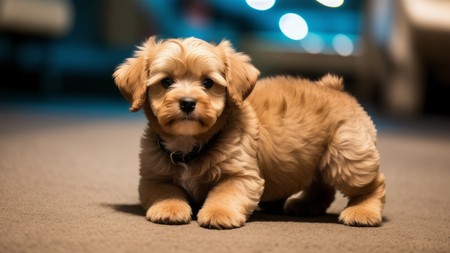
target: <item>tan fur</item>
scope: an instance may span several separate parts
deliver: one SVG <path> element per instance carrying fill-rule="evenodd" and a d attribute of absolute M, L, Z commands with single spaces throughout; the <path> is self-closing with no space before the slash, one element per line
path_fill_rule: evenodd
<path fill-rule="evenodd" d="M 376 130 L 370 118 L 354 98 L 343 92 L 343 80 L 330 74 L 315 82 L 299 78 L 278 76 L 257 81 L 260 72 L 251 64 L 248 56 L 235 52 L 227 40 L 216 46 L 194 38 L 157 41 L 153 36 L 139 48 L 134 56 L 118 67 L 114 75 L 118 87 L 132 105 L 131 110 L 135 111 L 143 107 L 148 121 L 148 126 L 141 140 L 140 173 L 139 195 L 148 220 L 158 223 L 177 224 L 190 223 L 192 214 L 190 202 L 203 203 L 197 217 L 198 224 L 211 228 L 232 228 L 242 226 L 261 201 L 287 199 L 284 206 L 285 211 L 294 215 L 316 215 L 324 213 L 334 199 L 335 188 L 350 198 L 348 207 L 344 209 L 339 218 L 342 223 L 349 225 L 376 226 L 381 225 L 382 219 L 381 215 L 385 200 L 384 177 L 379 171 L 379 157 L 376 147 Z M 176 165 L 171 162 L 170 157 L 158 144 L 158 135 L 167 150 L 188 153 L 196 147 L 207 147 L 198 157 L 186 163 Z M 185 96 L 197 100 L 195 110 L 188 114 L 182 111 L 179 103 Z M 173 78 L 174 82 L 167 90 L 160 82 L 167 77 Z M 207 78 L 214 80 L 214 86 L 207 90 L 201 83 Z"/>

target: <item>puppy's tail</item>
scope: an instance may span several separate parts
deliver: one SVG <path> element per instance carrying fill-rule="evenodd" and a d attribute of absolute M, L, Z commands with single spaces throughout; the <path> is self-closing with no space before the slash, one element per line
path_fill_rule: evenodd
<path fill-rule="evenodd" d="M 317 84 L 323 86 L 334 89 L 339 91 L 343 91 L 344 87 L 343 80 L 342 78 L 331 74 L 327 74 L 318 81 L 316 81 Z"/>

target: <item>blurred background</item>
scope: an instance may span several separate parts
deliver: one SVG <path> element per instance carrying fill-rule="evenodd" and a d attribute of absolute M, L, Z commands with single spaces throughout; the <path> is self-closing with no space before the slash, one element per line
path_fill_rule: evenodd
<path fill-rule="evenodd" d="M 239 51 L 245 52 L 251 56 L 256 67 L 262 71 L 262 76 L 278 74 L 291 74 L 315 79 L 327 73 L 333 73 L 344 77 L 347 91 L 356 97 L 371 110 L 396 117 L 420 118 L 426 116 L 450 117 L 450 1 L 444 0 L 172 0 L 0 0 L 0 70 L 2 78 L 1 99 L 5 101 L 60 99 L 113 99 L 123 100 L 113 82 L 112 75 L 117 65 L 129 57 L 139 44 L 153 34 L 163 38 L 194 36 L 217 44 L 223 39 L 229 39 Z"/>

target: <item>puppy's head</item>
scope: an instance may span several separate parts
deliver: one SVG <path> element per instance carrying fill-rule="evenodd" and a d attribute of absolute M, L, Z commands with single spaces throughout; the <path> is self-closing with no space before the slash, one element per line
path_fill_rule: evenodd
<path fill-rule="evenodd" d="M 179 39 L 173 39 L 162 41 L 156 41 L 155 37 L 151 37 L 136 51 L 134 57 L 128 59 L 118 67 L 113 76 L 118 87 L 122 94 L 132 104 L 130 111 L 138 111 L 145 103 L 149 103 L 152 112 L 161 128 L 169 134 L 178 135 L 196 135 L 207 132 L 216 122 L 228 105 L 238 109 L 242 107 L 245 99 L 250 93 L 254 86 L 259 75 L 259 71 L 250 63 L 250 58 L 243 54 L 235 52 L 231 45 L 228 41 L 223 41 L 216 46 L 195 38 Z"/>

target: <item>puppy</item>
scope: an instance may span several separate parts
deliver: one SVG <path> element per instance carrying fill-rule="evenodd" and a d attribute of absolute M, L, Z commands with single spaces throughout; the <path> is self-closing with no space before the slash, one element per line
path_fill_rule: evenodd
<path fill-rule="evenodd" d="M 130 103 L 133 112 L 143 108 L 149 123 L 141 140 L 139 196 L 148 220 L 156 223 L 171 224 L 185 224 L 191 221 L 193 213 L 190 203 L 202 203 L 196 218 L 200 226 L 210 228 L 234 228 L 242 226 L 261 201 L 286 200 L 283 209 L 290 215 L 319 215 L 324 213 L 334 199 L 336 188 L 349 198 L 348 206 L 341 212 L 339 219 L 344 224 L 362 226 L 378 226 L 382 224 L 382 210 L 385 202 L 384 177 L 379 171 L 379 155 L 376 148 L 376 131 L 371 119 L 355 99 L 344 92 L 342 80 L 329 74 L 316 82 L 293 77 L 281 76 L 257 81 L 260 73 L 251 63 L 249 57 L 234 50 L 228 40 L 216 45 L 194 38 L 157 41 L 155 37 L 151 37 L 136 50 L 134 57 L 128 59 L 118 67 L 113 76 L 118 87 L 123 95 Z"/>

